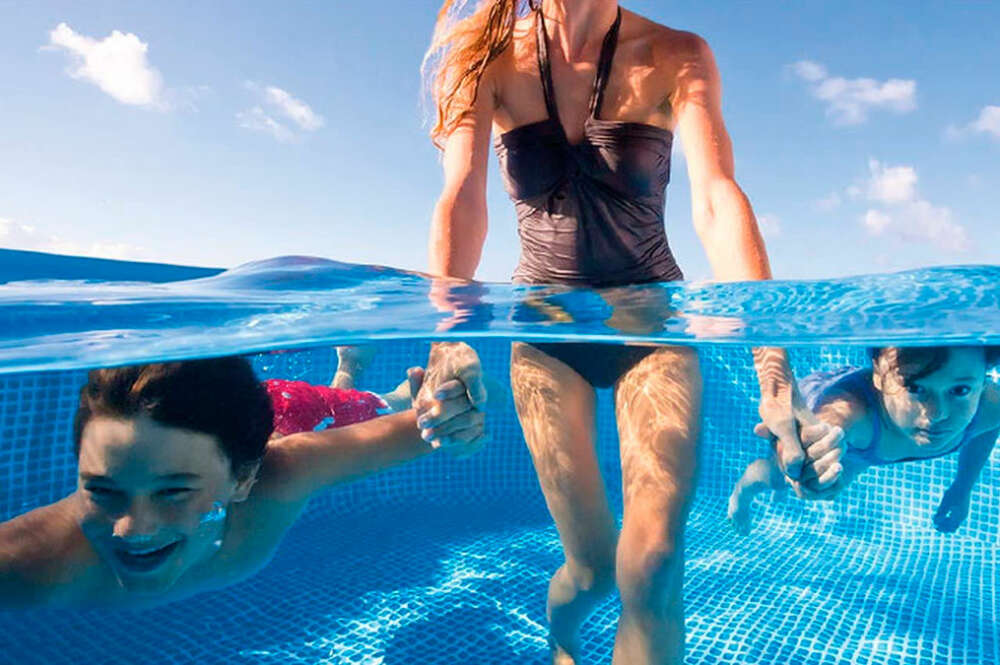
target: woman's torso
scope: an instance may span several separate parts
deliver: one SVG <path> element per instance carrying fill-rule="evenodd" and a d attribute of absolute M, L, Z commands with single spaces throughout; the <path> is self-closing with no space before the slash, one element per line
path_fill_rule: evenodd
<path fill-rule="evenodd" d="M 602 286 L 683 278 L 668 245 L 664 227 L 665 188 L 669 179 L 673 122 L 669 99 L 673 86 L 667 46 L 676 33 L 628 12 L 621 12 L 621 19 L 606 33 L 598 54 L 581 54 L 582 65 L 569 64 L 552 38 L 551 22 L 546 40 L 538 12 L 518 21 L 512 46 L 499 60 L 495 71 L 497 106 L 494 117 L 495 143 L 504 183 L 517 211 L 522 254 L 514 280 L 532 283 L 544 282 Z"/>

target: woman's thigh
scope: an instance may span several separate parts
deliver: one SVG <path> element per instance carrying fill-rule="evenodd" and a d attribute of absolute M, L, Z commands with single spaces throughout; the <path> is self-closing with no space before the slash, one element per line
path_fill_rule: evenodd
<path fill-rule="evenodd" d="M 528 344 L 513 343 L 511 358 L 511 384 L 518 415 L 548 507 L 556 523 L 568 560 L 590 566 L 607 566 L 613 561 L 615 525 L 599 467 L 595 443 L 595 393 L 593 387 L 563 362 Z"/>
<path fill-rule="evenodd" d="M 680 536 L 694 490 L 700 432 L 702 380 L 696 350 L 686 347 L 662 347 L 636 364 L 615 385 L 615 402 L 620 440 L 624 505 L 623 539 L 626 531 L 645 547 L 669 546 Z"/>

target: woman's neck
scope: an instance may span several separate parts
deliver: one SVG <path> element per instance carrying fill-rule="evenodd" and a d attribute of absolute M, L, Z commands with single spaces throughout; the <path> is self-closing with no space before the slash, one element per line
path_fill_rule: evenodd
<path fill-rule="evenodd" d="M 541 11 L 544 15 L 550 43 L 558 48 L 568 62 L 594 59 L 593 54 L 599 51 L 605 35 L 616 18 L 618 7 L 618 0 L 544 0 Z"/>

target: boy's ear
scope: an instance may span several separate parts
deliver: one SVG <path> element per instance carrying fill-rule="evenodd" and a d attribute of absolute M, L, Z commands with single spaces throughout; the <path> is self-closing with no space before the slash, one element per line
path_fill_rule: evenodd
<path fill-rule="evenodd" d="M 875 367 L 872 376 L 873 383 L 874 387 L 877 391 L 882 392 L 883 388 L 883 378 L 881 373 L 878 367 Z"/>
<path fill-rule="evenodd" d="M 244 463 L 237 474 L 237 484 L 231 502 L 241 502 L 247 499 L 254 485 L 258 479 L 258 474 L 260 467 L 260 461 Z"/>

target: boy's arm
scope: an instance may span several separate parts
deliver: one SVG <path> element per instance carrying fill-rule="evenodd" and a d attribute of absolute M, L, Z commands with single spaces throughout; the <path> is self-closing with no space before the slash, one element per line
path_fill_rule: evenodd
<path fill-rule="evenodd" d="M 427 440 L 439 433 L 461 442 L 480 439 L 486 427 L 483 411 L 462 408 L 467 402 L 461 382 L 453 382 L 452 393 L 444 394 L 438 403 L 441 410 L 436 427 L 427 429 L 422 433 L 417 424 L 417 414 L 413 409 L 340 428 L 295 434 L 270 442 L 261 472 L 259 484 L 255 488 L 283 501 L 303 501 L 313 494 L 330 486 L 369 475 L 418 458 L 435 450 Z"/>
<path fill-rule="evenodd" d="M 417 458 L 431 451 L 430 445 L 421 438 L 416 422 L 416 413 L 412 409 L 401 413 L 393 414 L 344 427 L 290 435 L 270 442 L 254 492 L 262 491 L 283 501 L 303 501 L 324 488 L 368 475 Z"/>
<path fill-rule="evenodd" d="M 951 486 L 970 493 L 978 478 L 982 469 L 988 461 L 1000 433 L 1000 429 L 993 429 L 972 438 L 960 451 L 957 472 Z"/>
<path fill-rule="evenodd" d="M 936 528 L 940 531 L 948 533 L 955 531 L 968 516 L 972 490 L 979 475 L 989 458 L 1000 434 L 1000 429 L 992 429 L 975 437 L 960 449 L 957 473 L 952 483 L 944 493 L 933 519 Z"/>

